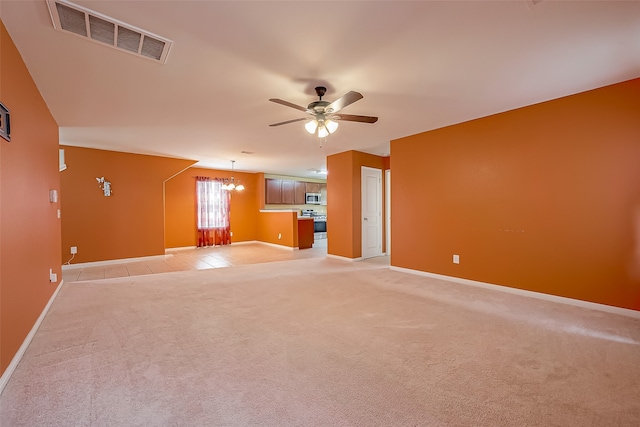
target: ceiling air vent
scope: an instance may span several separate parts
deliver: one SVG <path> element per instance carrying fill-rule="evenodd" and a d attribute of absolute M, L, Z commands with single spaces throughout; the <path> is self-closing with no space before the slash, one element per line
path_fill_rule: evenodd
<path fill-rule="evenodd" d="M 68 32 L 111 47 L 165 64 L 172 42 L 169 40 L 161 37 L 72 3 L 65 0 L 46 0 L 55 29 Z"/>

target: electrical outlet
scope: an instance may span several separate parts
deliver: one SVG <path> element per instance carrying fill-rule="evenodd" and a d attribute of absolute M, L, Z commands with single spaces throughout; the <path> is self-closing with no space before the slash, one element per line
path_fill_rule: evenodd
<path fill-rule="evenodd" d="M 233 237 L 233 233 L 234 232 L 230 231 L 230 237 Z"/>
<path fill-rule="evenodd" d="M 55 283 L 57 283 L 57 273 L 54 273 L 52 269 L 50 269 L 50 276 L 49 278 L 50 282 Z"/>
<path fill-rule="evenodd" d="M 280 233 L 278 233 L 278 239 L 280 240 L 282 236 L 282 234 Z"/>
<path fill-rule="evenodd" d="M 76 246 L 72 246 L 70 249 L 70 253 L 73 255 L 77 254 L 77 248 Z"/>
<path fill-rule="evenodd" d="M 455 254 L 453 256 L 453 262 L 454 264 L 458 264 L 460 263 L 460 259 L 459 255 Z"/>

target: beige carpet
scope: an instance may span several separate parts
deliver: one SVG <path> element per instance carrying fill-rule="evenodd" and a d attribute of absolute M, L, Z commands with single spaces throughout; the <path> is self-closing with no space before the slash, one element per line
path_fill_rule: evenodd
<path fill-rule="evenodd" d="M 636 319 L 391 271 L 385 265 L 322 258 L 65 284 L 0 399 L 0 426 L 563 426 L 640 426 L 640 319 Z"/>

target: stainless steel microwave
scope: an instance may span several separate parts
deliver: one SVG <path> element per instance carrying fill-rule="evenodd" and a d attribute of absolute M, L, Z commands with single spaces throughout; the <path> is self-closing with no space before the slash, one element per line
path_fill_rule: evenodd
<path fill-rule="evenodd" d="M 306 204 L 321 204 L 321 193 L 305 193 L 305 196 Z"/>

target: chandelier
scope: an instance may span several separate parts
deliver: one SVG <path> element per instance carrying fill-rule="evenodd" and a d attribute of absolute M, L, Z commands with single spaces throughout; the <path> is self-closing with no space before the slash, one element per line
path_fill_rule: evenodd
<path fill-rule="evenodd" d="M 244 186 L 240 181 L 241 180 L 235 181 L 233 174 L 231 177 L 232 178 L 227 178 L 223 179 L 223 182 L 222 189 L 228 191 L 243 191 L 245 187 Z M 232 173 L 233 173 L 235 160 L 231 160 L 231 169 Z"/>

